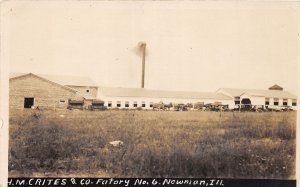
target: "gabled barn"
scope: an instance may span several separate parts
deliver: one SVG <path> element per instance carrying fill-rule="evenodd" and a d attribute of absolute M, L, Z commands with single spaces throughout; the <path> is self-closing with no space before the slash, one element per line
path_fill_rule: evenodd
<path fill-rule="evenodd" d="M 97 93 L 97 87 L 95 83 L 89 79 L 84 77 L 58 76 L 41 75 L 37 75 L 32 73 L 27 74 L 11 74 L 10 77 L 9 87 L 10 104 L 10 108 L 30 108 L 34 107 L 43 108 L 67 108 L 69 104 L 76 103 L 76 107 L 78 104 L 80 100 L 81 102 L 82 108 L 86 107 L 85 97 L 91 100 L 96 99 Z"/>
<path fill-rule="evenodd" d="M 59 84 L 34 74 L 30 73 L 10 78 L 9 83 L 9 102 L 10 108 L 19 108 L 17 109 L 37 107 L 41 108 L 66 108 L 68 104 L 68 100 L 72 98 L 76 97 L 76 93 L 77 91 L 73 89 Z"/>

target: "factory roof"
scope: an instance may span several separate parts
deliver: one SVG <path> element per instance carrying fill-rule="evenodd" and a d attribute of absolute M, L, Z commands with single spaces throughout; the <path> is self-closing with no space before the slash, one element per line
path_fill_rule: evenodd
<path fill-rule="evenodd" d="M 155 90 L 139 88 L 130 88 L 110 87 L 99 87 L 98 91 L 98 95 L 102 95 L 114 97 L 139 97 L 160 98 L 171 98 L 192 99 L 205 99 L 226 100 L 230 100 L 231 98 L 225 95 L 220 93 L 210 92 L 197 92 L 177 91 L 169 91 Z"/>
<path fill-rule="evenodd" d="M 297 97 L 297 96 L 287 91 L 279 90 L 266 90 L 248 89 L 244 89 L 226 88 L 222 88 L 217 91 L 219 93 L 225 93 L 230 96 L 232 97 L 236 97 L 246 94 L 254 96 L 260 96 L 270 98 L 285 98 L 296 99 Z"/>

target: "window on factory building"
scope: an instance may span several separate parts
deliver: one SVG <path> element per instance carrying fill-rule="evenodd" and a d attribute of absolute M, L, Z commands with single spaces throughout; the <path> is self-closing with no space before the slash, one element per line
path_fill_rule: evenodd
<path fill-rule="evenodd" d="M 146 105 L 144 101 L 142 103 L 142 107 L 146 107 Z"/>
<path fill-rule="evenodd" d="M 121 101 L 117 101 L 117 107 L 121 107 Z"/>
<path fill-rule="evenodd" d="M 137 107 L 137 103 L 138 102 L 134 101 L 133 107 Z"/>
<path fill-rule="evenodd" d="M 235 104 L 236 105 L 240 104 L 240 97 L 236 97 L 234 98 Z"/>
<path fill-rule="evenodd" d="M 294 99 L 292 101 L 292 106 L 297 106 L 297 101 L 298 100 Z"/>
<path fill-rule="evenodd" d="M 269 98 L 265 98 L 265 105 L 269 105 L 270 103 Z"/>
<path fill-rule="evenodd" d="M 129 105 L 129 101 L 126 101 L 125 103 L 125 107 L 127 107 L 128 109 Z"/>
<path fill-rule="evenodd" d="M 283 99 L 283 106 L 287 106 L 288 102 L 288 100 L 287 99 Z"/>
<path fill-rule="evenodd" d="M 279 105 L 279 99 L 278 98 L 274 98 L 274 105 Z"/>
<path fill-rule="evenodd" d="M 150 105 L 148 106 L 153 107 L 153 102 L 150 102 Z"/>
<path fill-rule="evenodd" d="M 24 108 L 32 108 L 34 105 L 34 98 L 32 97 L 25 97 L 24 100 Z"/>

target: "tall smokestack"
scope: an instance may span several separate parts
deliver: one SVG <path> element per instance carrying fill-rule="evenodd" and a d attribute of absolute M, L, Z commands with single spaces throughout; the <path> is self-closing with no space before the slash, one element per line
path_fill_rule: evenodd
<path fill-rule="evenodd" d="M 144 88 L 145 72 L 145 62 L 146 48 L 146 43 L 142 43 L 140 47 L 141 47 L 142 53 L 142 77 L 141 84 L 141 88 Z"/>

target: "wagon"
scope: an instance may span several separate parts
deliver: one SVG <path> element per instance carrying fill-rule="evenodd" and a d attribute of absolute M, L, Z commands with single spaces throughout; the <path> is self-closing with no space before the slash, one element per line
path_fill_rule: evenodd
<path fill-rule="evenodd" d="M 174 111 L 187 111 L 188 109 L 187 105 L 186 105 L 182 103 L 177 103 L 179 104 L 174 104 L 173 107 L 174 107 Z"/>
<path fill-rule="evenodd" d="M 68 103 L 68 107 L 66 107 L 70 110 L 76 109 L 83 110 L 84 100 L 82 99 L 83 100 L 79 99 L 81 100 L 73 99 L 74 100 L 70 99 L 69 99 Z"/>
<path fill-rule="evenodd" d="M 98 110 L 103 111 L 101 110 L 106 110 L 107 108 L 108 107 L 104 106 L 104 101 L 100 100 L 94 99 L 89 107 L 89 111 L 90 110 L 94 111 L 92 110 Z"/>

